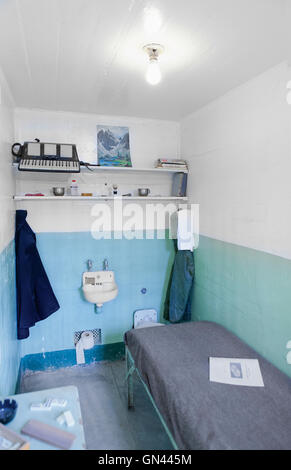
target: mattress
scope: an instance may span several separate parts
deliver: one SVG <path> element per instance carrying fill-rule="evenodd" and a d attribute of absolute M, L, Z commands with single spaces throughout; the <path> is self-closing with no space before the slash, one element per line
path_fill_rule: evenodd
<path fill-rule="evenodd" d="M 125 342 L 143 379 L 180 450 L 268 450 L 291 449 L 291 379 L 281 372 L 233 334 L 218 324 L 210 322 L 192 322 L 175 325 L 168 325 L 162 328 L 151 328 L 131 330 L 125 334 Z M 258 358 L 264 382 L 264 388 L 238 386 L 209 382 L 209 357 L 244 358 Z"/>

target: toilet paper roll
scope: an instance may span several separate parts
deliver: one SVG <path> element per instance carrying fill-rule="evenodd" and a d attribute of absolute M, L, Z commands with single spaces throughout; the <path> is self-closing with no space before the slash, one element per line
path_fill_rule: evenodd
<path fill-rule="evenodd" d="M 93 348 L 94 344 L 94 340 L 93 333 L 90 331 L 86 331 L 84 332 L 83 332 L 80 338 L 80 339 L 76 345 L 76 358 L 77 364 L 83 364 L 85 363 L 85 359 L 84 350 L 88 350 Z"/>

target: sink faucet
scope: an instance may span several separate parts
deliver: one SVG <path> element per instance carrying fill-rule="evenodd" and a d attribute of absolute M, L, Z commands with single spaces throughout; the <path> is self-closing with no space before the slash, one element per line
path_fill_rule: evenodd
<path fill-rule="evenodd" d="M 89 260 L 87 261 L 88 271 L 91 271 L 93 263 L 92 264 L 92 260 Z"/>
<path fill-rule="evenodd" d="M 106 271 L 107 271 L 109 266 L 108 261 L 107 259 L 104 259 L 103 264 L 103 270 Z"/>

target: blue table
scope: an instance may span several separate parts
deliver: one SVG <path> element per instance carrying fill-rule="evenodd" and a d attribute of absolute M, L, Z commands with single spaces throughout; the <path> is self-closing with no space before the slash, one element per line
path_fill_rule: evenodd
<path fill-rule="evenodd" d="M 84 450 L 86 447 L 83 427 L 78 390 L 76 386 L 67 386 L 58 388 L 20 394 L 2 398 L 6 398 L 15 399 L 19 405 L 14 420 L 7 424 L 7 428 L 19 434 L 27 441 L 29 441 L 31 450 L 57 450 L 58 448 L 20 433 L 21 429 L 29 420 L 34 419 L 43 422 L 74 434 L 76 438 L 73 443 L 70 450 Z M 54 407 L 49 411 L 30 411 L 30 404 L 42 402 L 49 398 L 66 399 L 68 404 L 63 408 L 59 407 Z M 61 425 L 55 420 L 62 412 L 70 409 L 75 422 L 74 426 L 69 427 L 65 425 Z"/>

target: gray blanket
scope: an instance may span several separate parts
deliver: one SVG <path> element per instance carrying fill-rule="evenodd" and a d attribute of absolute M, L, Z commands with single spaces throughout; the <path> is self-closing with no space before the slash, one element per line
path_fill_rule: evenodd
<path fill-rule="evenodd" d="M 258 449 L 291 449 L 291 380 L 234 335 L 218 324 L 207 322 L 192 322 L 177 325 L 131 330 L 125 334 L 125 341 L 135 361 L 136 366 L 149 389 L 179 448 L 189 450 L 196 449 L 216 450 L 230 449 L 237 450 Z M 265 386 L 264 388 L 235 386 L 209 382 L 209 356 L 232 358 L 258 358 Z"/>

